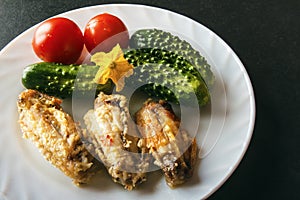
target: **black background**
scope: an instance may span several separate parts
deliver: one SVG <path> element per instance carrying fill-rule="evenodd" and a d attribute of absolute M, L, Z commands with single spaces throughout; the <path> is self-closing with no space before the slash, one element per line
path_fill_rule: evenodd
<path fill-rule="evenodd" d="M 44 19 L 63 12 L 82 7 L 107 3 L 135 3 L 161 7 L 185 15 L 201 23 L 213 31 L 228 43 L 237 54 L 245 66 L 253 85 L 256 99 L 256 122 L 252 140 L 245 156 L 237 169 L 224 185 L 208 199 L 300 199 L 300 158 L 299 153 L 300 131 L 299 127 L 300 121 L 299 92 L 300 64 L 299 60 L 300 54 L 300 0 L 249 0 L 245 1 L 237 0 L 145 0 L 136 1 L 131 0 L 123 1 L 84 0 L 63 1 L 57 0 L 0 0 L 0 49 L 7 45 L 11 40 L 24 31 Z"/>

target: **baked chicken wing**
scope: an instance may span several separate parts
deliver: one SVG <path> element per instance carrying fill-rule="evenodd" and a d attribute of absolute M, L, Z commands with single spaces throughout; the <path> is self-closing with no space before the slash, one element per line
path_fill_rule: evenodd
<path fill-rule="evenodd" d="M 124 96 L 117 94 L 107 95 L 101 92 L 95 100 L 94 109 L 88 111 L 84 117 L 85 124 L 88 131 L 84 139 L 91 145 L 91 149 L 94 149 L 96 155 L 99 157 L 106 167 L 114 182 L 120 183 L 125 189 L 130 190 L 146 180 L 146 173 L 149 163 L 143 157 L 143 152 L 137 147 L 138 139 L 138 133 L 136 127 L 129 114 L 127 106 L 127 101 Z"/>
<path fill-rule="evenodd" d="M 183 183 L 192 176 L 197 156 L 197 147 L 196 140 L 189 137 L 186 131 L 180 129 L 180 120 L 176 117 L 169 104 L 164 101 L 157 102 L 149 100 L 150 101 L 145 102 L 143 106 L 136 114 L 136 119 L 138 127 L 143 137 L 143 143 L 147 148 L 149 152 L 155 159 L 154 163 L 163 170 L 167 183 L 170 187 L 174 187 Z"/>
<path fill-rule="evenodd" d="M 65 113 L 60 105 L 62 101 L 54 97 L 46 95 L 34 90 L 26 90 L 19 95 L 17 103 L 19 114 L 19 122 L 24 138 L 29 139 L 37 146 L 45 158 L 47 160 L 53 165 L 59 169 L 68 176 L 73 179 L 73 182 L 77 185 L 81 183 L 86 183 L 100 168 L 102 164 L 89 153 L 81 141 L 80 134 L 81 136 L 81 130 L 69 114 Z"/>

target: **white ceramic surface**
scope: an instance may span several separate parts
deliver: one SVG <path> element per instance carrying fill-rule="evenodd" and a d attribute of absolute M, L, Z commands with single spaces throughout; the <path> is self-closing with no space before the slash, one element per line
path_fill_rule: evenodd
<path fill-rule="evenodd" d="M 71 180 L 49 164 L 31 143 L 23 139 L 17 122 L 18 116 L 16 105 L 16 100 L 19 93 L 24 89 L 21 83 L 22 70 L 27 65 L 40 61 L 35 55 L 31 47 L 31 41 L 35 26 L 29 29 L 17 37 L 0 51 L 0 125 L 1 129 L 0 136 L 0 199 L 36 199 L 40 200 L 45 199 L 146 199 L 202 199 L 208 197 L 222 185 L 237 167 L 247 149 L 251 138 L 255 120 L 255 101 L 252 86 L 244 66 L 229 46 L 213 32 L 202 25 L 184 16 L 162 9 L 139 5 L 117 4 L 110 4 L 83 8 L 60 14 L 74 20 L 82 29 L 90 18 L 99 13 L 107 12 L 122 18 L 129 30 L 136 30 L 142 28 L 159 28 L 183 35 L 197 49 L 206 57 L 216 76 L 216 84 L 212 90 L 212 102 L 208 109 L 201 111 L 201 117 L 199 129 L 197 135 L 198 143 L 201 148 L 198 164 L 193 178 L 183 186 L 173 190 L 168 188 L 163 178 L 159 172 L 151 173 L 148 181 L 132 192 L 125 191 L 121 186 L 112 182 L 106 173 L 102 172 L 95 178 L 91 184 L 78 188 L 71 184 Z"/>

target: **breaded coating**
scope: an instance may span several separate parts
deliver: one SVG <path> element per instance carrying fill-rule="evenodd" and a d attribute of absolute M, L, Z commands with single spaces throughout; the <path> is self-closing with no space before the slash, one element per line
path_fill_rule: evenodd
<path fill-rule="evenodd" d="M 101 92 L 95 100 L 94 109 L 88 111 L 84 117 L 84 120 L 88 131 L 85 137 L 86 141 L 90 143 L 92 149 L 94 149 L 96 154 L 105 165 L 114 182 L 120 183 L 126 190 L 131 190 L 146 180 L 146 174 L 149 164 L 143 156 L 143 152 L 137 147 L 138 139 L 138 133 L 136 127 L 129 114 L 126 97 L 118 94 L 106 95 Z"/>
<path fill-rule="evenodd" d="M 26 90 L 19 95 L 17 104 L 19 113 L 19 122 L 24 138 L 31 140 L 37 147 L 45 158 L 47 160 L 54 166 L 62 171 L 66 175 L 72 179 L 74 184 L 78 185 L 82 183 L 87 183 L 92 176 L 101 168 L 101 163 L 90 154 L 82 143 L 81 138 L 82 131 L 79 126 L 75 123 L 70 115 L 63 111 L 61 106 L 62 100 L 51 96 L 46 95 L 34 90 Z"/>
<path fill-rule="evenodd" d="M 147 147 L 149 152 L 155 159 L 154 163 L 163 170 L 167 184 L 172 188 L 183 183 L 192 176 L 197 157 L 197 147 L 196 140 L 190 137 L 184 130 L 180 129 L 180 120 L 176 117 L 169 104 L 164 101 L 157 102 L 149 100 L 150 101 L 145 102 L 143 106 L 136 114 L 136 119 L 138 127 L 143 137 L 143 145 Z"/>

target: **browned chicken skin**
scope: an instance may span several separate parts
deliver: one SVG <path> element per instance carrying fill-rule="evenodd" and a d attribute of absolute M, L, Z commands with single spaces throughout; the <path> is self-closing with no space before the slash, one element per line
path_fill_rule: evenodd
<path fill-rule="evenodd" d="M 84 118 L 88 131 L 80 128 L 78 124 L 74 122 L 71 116 L 64 112 L 61 106 L 62 101 L 54 97 L 46 95 L 34 90 L 26 90 L 19 95 L 17 104 L 19 113 L 19 122 L 24 138 L 29 139 L 38 147 L 45 158 L 52 164 L 72 179 L 75 184 L 87 183 L 92 176 L 102 167 L 100 162 L 88 152 L 93 152 L 97 158 L 101 160 L 105 165 L 114 182 L 120 183 L 126 190 L 131 190 L 146 180 L 146 175 L 150 162 L 149 153 L 155 159 L 154 164 L 163 170 L 167 183 L 170 187 L 174 187 L 183 183 L 192 176 L 197 156 L 197 147 L 196 140 L 189 137 L 188 133 L 180 128 L 180 121 L 175 115 L 170 106 L 164 101 L 155 102 L 148 100 L 136 114 L 137 129 L 129 114 L 127 106 L 127 101 L 125 97 L 121 95 L 106 95 L 102 93 L 96 98 L 94 108 L 86 113 Z M 85 146 L 81 139 L 84 139 Z"/>
<path fill-rule="evenodd" d="M 170 187 L 174 187 L 183 183 L 192 176 L 197 156 L 197 145 L 195 139 L 191 139 L 185 131 L 180 129 L 180 120 L 175 115 L 170 106 L 164 101 L 155 102 L 149 100 L 144 105 L 136 114 L 136 118 L 137 124 L 141 133 L 144 138 L 140 141 L 140 145 L 145 145 L 156 161 L 154 163 L 163 170 L 167 183 Z"/>
<path fill-rule="evenodd" d="M 81 136 L 81 130 L 77 124 L 73 120 L 71 116 L 64 112 L 60 104 L 63 102 L 59 99 L 46 95 L 34 90 L 25 90 L 19 95 L 17 104 L 19 113 L 19 122 L 24 138 L 29 139 L 37 146 L 45 158 L 47 160 L 53 165 L 59 169 L 68 176 L 73 179 L 73 182 L 77 185 L 81 183 L 85 183 L 99 170 L 101 165 L 87 150 L 81 141 L 80 134 Z"/>
<path fill-rule="evenodd" d="M 104 93 L 100 93 L 96 99 L 94 109 L 88 111 L 84 118 L 88 133 L 85 137 L 85 140 L 91 145 L 91 149 L 94 149 L 95 153 L 105 165 L 114 182 L 120 183 L 126 190 L 131 190 L 146 180 L 146 171 L 149 164 L 146 159 L 143 158 L 143 153 L 137 148 L 138 134 L 135 124 L 131 119 L 128 111 L 126 98 L 124 96 L 116 94 L 110 95 L 105 95 Z"/>

